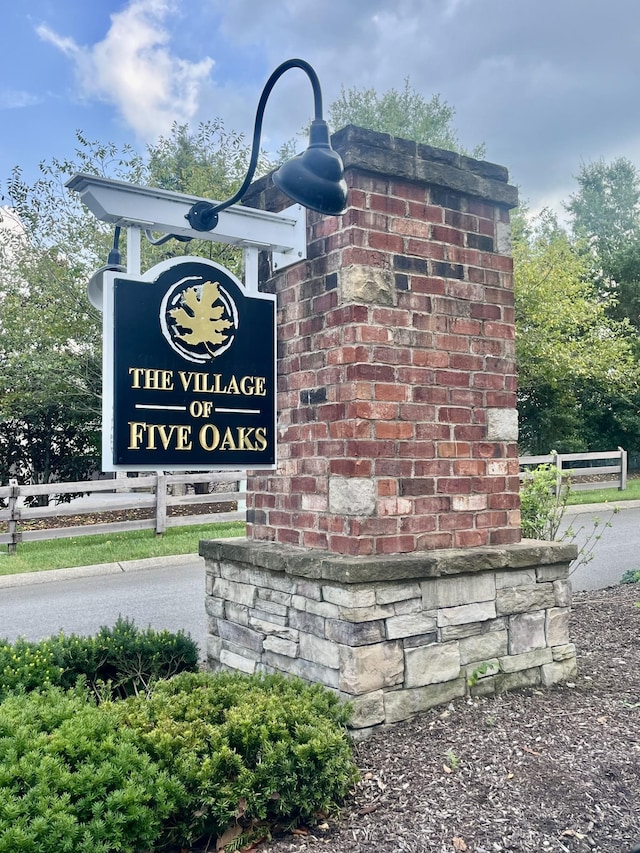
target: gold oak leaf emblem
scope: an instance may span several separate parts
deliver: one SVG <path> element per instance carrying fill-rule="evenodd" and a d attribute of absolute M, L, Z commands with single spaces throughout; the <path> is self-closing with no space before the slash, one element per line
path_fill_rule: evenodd
<path fill-rule="evenodd" d="M 185 290 L 182 295 L 181 306 L 168 312 L 180 328 L 186 330 L 181 333 L 176 331 L 176 336 L 191 345 L 204 344 L 210 344 L 216 346 L 224 343 L 228 335 L 224 334 L 224 330 L 234 326 L 229 320 L 221 319 L 225 309 L 221 306 L 215 307 L 220 298 L 219 286 L 217 282 L 205 281 L 201 287 L 194 286 Z"/>

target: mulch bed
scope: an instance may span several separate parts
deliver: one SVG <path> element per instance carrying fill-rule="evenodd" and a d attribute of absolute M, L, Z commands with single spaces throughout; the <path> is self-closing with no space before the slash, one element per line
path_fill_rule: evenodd
<path fill-rule="evenodd" d="M 101 523 L 111 523 L 143 519 L 150 519 L 155 517 L 155 510 L 151 508 L 105 511 L 68 516 L 54 516 L 37 519 L 26 520 L 19 523 L 19 530 L 52 529 L 67 527 L 86 526 Z M 237 510 L 237 501 L 229 502 L 215 502 L 203 504 L 177 505 L 167 507 L 167 517 L 207 515 L 207 514 L 233 512 Z M 6 523 L 0 526 L 0 532 L 6 532 Z"/>
<path fill-rule="evenodd" d="M 640 610 L 634 605 L 640 598 L 640 586 L 632 585 L 575 594 L 572 618 L 572 639 L 578 647 L 579 674 L 573 683 L 546 689 L 527 690 L 492 699 L 463 700 L 427 713 L 377 734 L 355 747 L 362 778 L 339 819 L 323 819 L 318 825 L 259 846 L 260 853 L 290 853 L 294 851 L 324 851 L 328 853 L 500 853 L 504 851 L 547 851 L 551 853 L 625 853 L 640 836 Z"/>

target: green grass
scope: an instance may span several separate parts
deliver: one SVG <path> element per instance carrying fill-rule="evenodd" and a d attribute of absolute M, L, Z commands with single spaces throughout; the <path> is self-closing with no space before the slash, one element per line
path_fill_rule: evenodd
<path fill-rule="evenodd" d="M 45 571 L 52 569 L 108 563 L 170 555 L 197 554 L 200 540 L 245 535 L 245 525 L 241 521 L 170 528 L 161 536 L 157 536 L 153 530 L 146 530 L 20 543 L 15 554 L 7 554 L 6 546 L 0 546 L 0 575 Z"/>
<path fill-rule="evenodd" d="M 613 488 L 586 490 L 570 490 L 568 500 L 568 505 L 577 505 L 606 502 L 612 502 L 632 500 L 640 500 L 640 479 L 629 479 L 627 482 L 627 487 L 623 492 Z"/>

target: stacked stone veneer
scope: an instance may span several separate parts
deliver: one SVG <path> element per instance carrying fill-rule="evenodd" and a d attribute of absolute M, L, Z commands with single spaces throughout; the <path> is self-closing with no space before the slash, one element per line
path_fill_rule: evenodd
<path fill-rule="evenodd" d="M 513 291 L 508 212 L 518 199 L 503 167 L 350 126 L 332 139 L 343 159 L 349 188 L 348 211 L 339 217 L 308 213 L 308 259 L 265 278 L 263 286 L 278 294 L 278 470 L 249 477 L 247 502 L 250 538 L 356 555 L 389 554 L 520 541 Z M 251 204 L 276 210 L 288 203 L 266 178 L 253 189 Z"/>
<path fill-rule="evenodd" d="M 575 547 L 558 543 L 524 542 L 517 545 L 444 551 L 370 559 L 303 551 L 291 546 L 240 541 L 201 542 L 201 553 L 206 559 L 209 635 L 208 657 L 212 668 L 233 669 L 247 673 L 279 671 L 329 686 L 354 703 L 353 728 L 363 730 L 408 718 L 416 713 L 465 695 L 489 695 L 519 687 L 551 684 L 571 676 L 575 670 L 575 648 L 569 641 L 569 561 L 575 557 Z"/>

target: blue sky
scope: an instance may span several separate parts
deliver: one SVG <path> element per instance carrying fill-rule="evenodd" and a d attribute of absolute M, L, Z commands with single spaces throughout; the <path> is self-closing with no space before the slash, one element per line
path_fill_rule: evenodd
<path fill-rule="evenodd" d="M 319 74 L 327 106 L 344 87 L 402 88 L 405 78 L 427 98 L 437 92 L 456 109 L 455 123 L 462 143 L 469 149 L 484 141 L 488 159 L 505 165 L 534 209 L 545 204 L 556 206 L 576 188 L 573 178 L 583 162 L 627 156 L 640 168 L 640 3 L 636 0 L 414 0 L 126 0 L 24 0 L 4 8 L 0 40 L 3 72 L 0 82 L 0 179 L 3 186 L 12 166 L 20 166 L 27 180 L 35 180 L 39 161 L 70 156 L 76 147 L 76 129 L 93 140 L 129 143 L 140 150 L 170 128 L 173 121 L 193 123 L 221 116 L 227 128 L 250 133 L 259 95 L 270 72 L 283 60 L 297 55 L 311 63 Z M 299 130 L 312 113 L 311 89 L 302 72 L 290 71 L 276 86 L 265 114 L 265 142 L 272 150 Z"/>

